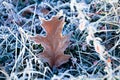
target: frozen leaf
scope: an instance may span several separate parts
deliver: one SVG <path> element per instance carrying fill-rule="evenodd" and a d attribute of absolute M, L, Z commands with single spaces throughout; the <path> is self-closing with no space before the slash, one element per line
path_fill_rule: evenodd
<path fill-rule="evenodd" d="M 45 36 L 41 36 L 37 35 L 33 37 L 29 37 L 32 38 L 30 39 L 36 42 L 37 44 L 41 44 L 44 48 L 44 51 L 37 56 L 42 59 L 44 62 L 48 62 L 51 67 L 58 67 L 64 63 L 65 63 L 69 60 L 70 56 L 69 55 L 65 55 L 64 52 L 65 50 L 68 46 L 70 42 L 69 43 L 70 35 L 64 36 L 62 35 L 62 31 L 64 24 L 64 20 L 63 18 L 59 20 L 59 16 L 53 16 L 55 17 L 51 17 L 53 18 L 49 20 L 40 19 L 42 20 L 42 25 L 41 23 L 42 27 L 46 30 L 47 35 Z"/>
<path fill-rule="evenodd" d="M 97 53 L 102 54 L 105 52 L 105 47 L 102 45 L 101 45 L 100 41 L 102 41 L 102 39 L 97 37 L 97 38 L 94 39 L 93 42 L 95 50 Z"/>
<path fill-rule="evenodd" d="M 107 60 L 108 63 L 111 63 L 111 59 L 109 57 Z"/>
<path fill-rule="evenodd" d="M 87 23 L 88 25 L 88 21 L 84 19 L 83 18 L 80 22 L 79 28 L 81 31 L 85 30 L 86 26 Z"/>

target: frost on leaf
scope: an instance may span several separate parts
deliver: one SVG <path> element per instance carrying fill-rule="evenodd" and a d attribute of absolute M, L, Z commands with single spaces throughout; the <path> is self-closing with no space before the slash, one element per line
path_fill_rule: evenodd
<path fill-rule="evenodd" d="M 105 51 L 105 47 L 102 45 L 101 45 L 100 41 L 102 41 L 102 39 L 98 37 L 97 37 L 93 40 L 94 48 L 95 46 L 95 51 L 100 54 L 103 54 Z"/>
<path fill-rule="evenodd" d="M 34 41 L 38 44 L 40 44 L 44 47 L 44 51 L 38 55 L 36 56 L 40 58 L 45 62 L 49 62 L 47 63 L 51 66 L 49 67 L 58 67 L 64 63 L 65 63 L 69 60 L 70 56 L 69 55 L 65 55 L 64 52 L 65 50 L 68 46 L 70 42 L 69 41 L 70 35 L 64 36 L 62 35 L 62 31 L 64 24 L 64 18 L 60 19 L 59 20 L 59 16 L 53 16 L 55 17 L 51 17 L 53 18 L 49 20 L 41 19 L 42 23 L 42 25 L 41 23 L 42 27 L 46 30 L 47 35 L 45 36 L 41 36 L 37 35 L 29 38 Z"/>

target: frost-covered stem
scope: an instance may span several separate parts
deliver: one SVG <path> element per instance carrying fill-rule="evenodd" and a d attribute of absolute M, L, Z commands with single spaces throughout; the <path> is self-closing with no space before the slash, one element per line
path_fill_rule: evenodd
<path fill-rule="evenodd" d="M 17 15 L 19 15 L 23 12 L 30 8 L 30 7 L 35 6 L 35 4 L 31 4 L 33 5 L 30 5 L 24 8 L 17 13 Z"/>
<path fill-rule="evenodd" d="M 65 3 L 61 5 L 57 6 L 53 8 L 52 6 L 47 3 L 43 3 L 42 5 L 46 5 L 50 7 L 52 10 L 49 12 L 57 11 L 55 12 L 59 12 L 55 9 L 58 9 L 64 6 L 69 6 L 69 3 Z"/>
<path fill-rule="evenodd" d="M 29 51 L 32 56 L 36 57 L 31 51 L 30 49 L 26 47 L 26 45 L 21 42 L 18 38 L 10 29 L 9 27 L 8 29 L 13 36 L 17 39 L 17 41 L 21 43 L 21 45 L 25 46 L 25 48 Z"/>
<path fill-rule="evenodd" d="M 119 45 L 120 41 L 120 38 L 115 44 L 108 52 L 114 51 L 113 50 L 117 47 L 115 46 Z"/>
<path fill-rule="evenodd" d="M 31 28 L 32 26 L 31 31 L 32 33 L 32 28 L 34 30 L 34 34 L 36 34 L 36 32 L 34 22 L 35 17 L 36 13 L 36 10 L 37 4 L 35 4 L 35 8 L 34 13 L 32 19 L 32 23 Z"/>
<path fill-rule="evenodd" d="M 113 73 L 118 70 L 120 70 L 120 66 L 116 67 L 113 71 L 112 69 L 112 73 Z M 109 77 L 109 74 L 107 74 L 107 75 L 103 77 L 103 80 L 108 77 Z"/>
<path fill-rule="evenodd" d="M 3 70 L 0 70 L 0 72 L 4 74 L 6 78 L 6 80 L 11 80 L 8 74 L 6 74 L 8 73 Z"/>

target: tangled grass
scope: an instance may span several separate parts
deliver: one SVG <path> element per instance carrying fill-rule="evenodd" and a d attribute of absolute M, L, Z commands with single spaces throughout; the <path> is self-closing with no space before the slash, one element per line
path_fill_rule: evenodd
<path fill-rule="evenodd" d="M 120 2 L 117 0 L 57 0 L 59 1 L 53 0 L 0 0 L 0 80 L 51 80 L 84 80 L 106 80 L 119 80 L 120 78 Z M 41 21 L 40 22 L 39 17 L 46 18 L 44 19 L 49 19 L 53 16 L 57 14 L 58 13 L 62 14 L 65 18 L 66 23 L 63 30 L 63 35 L 67 34 L 71 31 L 73 31 L 73 33 L 71 37 L 71 43 L 67 49 L 66 48 L 65 54 L 68 54 L 72 56 L 70 60 L 65 64 L 58 68 L 55 68 L 51 69 L 47 63 L 44 63 L 35 56 L 37 54 L 43 51 L 43 47 L 41 45 L 37 45 L 30 40 L 29 36 L 37 34 L 44 35 L 46 34 L 44 29 L 42 29 L 40 25 Z"/>

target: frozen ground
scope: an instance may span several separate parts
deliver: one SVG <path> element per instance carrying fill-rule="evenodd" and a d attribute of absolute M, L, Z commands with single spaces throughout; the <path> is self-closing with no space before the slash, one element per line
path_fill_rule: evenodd
<path fill-rule="evenodd" d="M 120 2 L 117 0 L 0 0 L 0 80 L 51 80 L 49 79 L 56 80 L 120 80 Z M 70 41 L 71 43 L 65 51 L 65 54 L 71 55 L 70 61 L 62 65 L 58 68 L 50 68 L 48 63 L 43 63 L 40 59 L 35 56 L 44 50 L 43 46 L 35 43 L 29 39 L 29 36 L 38 34 L 45 37 L 46 33 L 45 30 L 40 26 L 41 22 L 38 18 L 43 18 L 49 20 L 53 16 L 54 16 L 58 13 L 65 18 L 65 24 L 63 30 L 63 36 L 71 32 L 72 32 Z"/>

